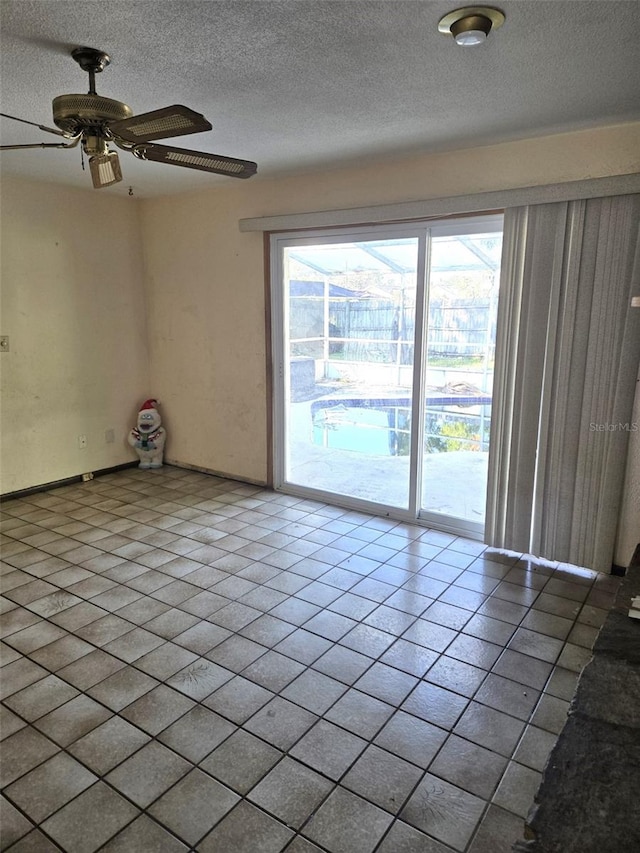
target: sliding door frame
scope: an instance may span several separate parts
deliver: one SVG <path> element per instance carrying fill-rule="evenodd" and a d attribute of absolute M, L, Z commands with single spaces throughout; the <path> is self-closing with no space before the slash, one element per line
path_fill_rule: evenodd
<path fill-rule="evenodd" d="M 272 374 L 271 450 L 273 462 L 273 489 L 280 492 L 437 529 L 456 535 L 479 540 L 484 538 L 485 525 L 421 510 L 425 410 L 426 372 L 425 358 L 427 335 L 431 238 L 459 234 L 482 233 L 493 230 L 502 232 L 502 212 L 406 222 L 279 232 L 270 234 L 269 248 Z M 338 243 L 399 238 L 418 239 L 418 251 L 416 277 L 416 303 L 411 418 L 409 501 L 406 509 L 300 485 L 286 481 L 287 390 L 290 386 L 289 360 L 287 356 L 288 332 L 286 320 L 284 286 L 284 250 L 298 246 L 331 245 Z"/>

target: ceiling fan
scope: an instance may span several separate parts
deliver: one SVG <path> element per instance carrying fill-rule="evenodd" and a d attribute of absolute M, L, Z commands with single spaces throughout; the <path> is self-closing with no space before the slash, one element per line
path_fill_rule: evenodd
<path fill-rule="evenodd" d="M 56 129 L 3 113 L 4 117 L 35 126 L 42 130 L 62 137 L 69 142 L 2 145 L 0 150 L 39 148 L 72 148 L 81 143 L 83 151 L 88 158 L 94 188 L 102 188 L 122 181 L 118 152 L 109 150 L 110 143 L 142 160 L 149 160 L 239 178 L 249 178 L 258 170 L 255 162 L 202 152 L 156 144 L 155 140 L 212 130 L 212 126 L 202 115 L 182 105 L 175 105 L 134 116 L 130 107 L 123 103 L 97 94 L 95 88 L 95 76 L 110 64 L 110 57 L 102 51 L 87 47 L 77 47 L 70 55 L 89 76 L 89 90 L 87 94 L 64 94 L 53 98 L 53 118 Z"/>

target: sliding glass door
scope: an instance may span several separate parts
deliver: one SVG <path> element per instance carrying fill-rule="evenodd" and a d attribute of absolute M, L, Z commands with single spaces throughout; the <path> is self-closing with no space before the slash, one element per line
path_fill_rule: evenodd
<path fill-rule="evenodd" d="M 283 327 L 285 351 L 283 408 L 284 424 L 284 482 L 399 508 L 409 509 L 410 449 L 415 323 L 419 240 L 415 235 L 381 240 L 360 239 L 283 247 Z"/>
<path fill-rule="evenodd" d="M 428 271 L 428 309 L 425 326 L 426 343 L 423 365 L 426 386 L 424 398 L 424 440 L 422 444 L 421 515 L 436 524 L 451 524 L 452 519 L 472 525 L 472 530 L 484 525 L 486 498 L 499 276 L 502 241 L 501 231 L 492 231 L 482 222 L 433 226 L 430 235 L 430 261 Z"/>
<path fill-rule="evenodd" d="M 474 218 L 444 223 L 380 227 L 272 237 L 272 263 L 274 382 L 274 471 L 276 488 L 414 520 L 421 518 L 438 526 L 472 534 L 481 532 L 486 481 L 497 285 L 502 217 Z"/>

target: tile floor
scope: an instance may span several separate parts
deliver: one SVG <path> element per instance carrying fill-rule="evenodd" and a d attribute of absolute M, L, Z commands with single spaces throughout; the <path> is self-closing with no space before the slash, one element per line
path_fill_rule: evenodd
<path fill-rule="evenodd" d="M 614 596 L 617 579 L 490 552 L 478 542 L 168 466 L 150 473 L 133 469 L 2 504 L 2 850 L 129 853 L 195 851 L 206 853 L 502 853 L 519 837 L 547 756 L 562 726 L 579 672 Z"/>

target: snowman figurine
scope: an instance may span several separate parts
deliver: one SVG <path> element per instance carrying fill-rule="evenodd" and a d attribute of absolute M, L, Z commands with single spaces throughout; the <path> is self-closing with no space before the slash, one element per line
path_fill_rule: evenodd
<path fill-rule="evenodd" d="M 137 417 L 137 426 L 130 431 L 128 438 L 128 442 L 135 450 L 140 460 L 139 467 L 143 469 L 151 469 L 163 467 L 163 453 L 166 437 L 166 431 L 161 425 L 161 418 L 157 408 L 159 402 L 154 399 L 148 399 L 142 405 Z"/>

